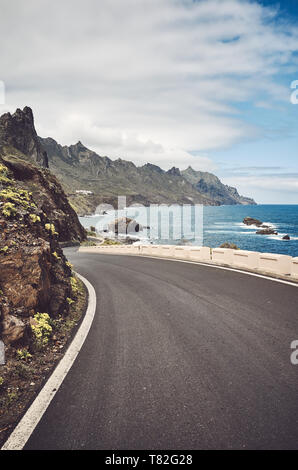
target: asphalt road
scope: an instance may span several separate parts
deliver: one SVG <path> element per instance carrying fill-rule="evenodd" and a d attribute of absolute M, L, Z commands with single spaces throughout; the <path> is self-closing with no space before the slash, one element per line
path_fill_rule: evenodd
<path fill-rule="evenodd" d="M 79 254 L 69 248 L 67 255 L 79 273 L 86 277 L 94 286 L 98 297 L 97 311 L 91 331 L 77 359 L 45 414 L 26 445 L 26 449 L 167 449 L 298 449 L 298 367 L 290 363 L 290 343 L 298 337 L 298 288 L 243 274 L 197 265 L 154 259 L 124 256 Z"/>

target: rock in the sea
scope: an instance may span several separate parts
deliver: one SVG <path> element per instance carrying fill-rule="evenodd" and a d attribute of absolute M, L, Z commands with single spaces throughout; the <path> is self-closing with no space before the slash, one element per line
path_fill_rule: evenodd
<path fill-rule="evenodd" d="M 265 235 L 278 235 L 278 232 L 276 231 L 272 228 L 264 228 L 262 229 L 257 231 L 256 234 Z"/>
<path fill-rule="evenodd" d="M 260 220 L 253 218 L 249 217 L 245 217 L 243 221 L 244 224 L 248 226 L 254 225 L 258 227 L 264 226 L 263 225 L 263 224 Z"/>
<path fill-rule="evenodd" d="M 282 240 L 290 240 L 290 236 L 288 234 L 283 237 L 282 236 Z"/>
<path fill-rule="evenodd" d="M 126 234 L 129 233 L 137 233 L 143 230 L 143 226 L 133 219 L 126 217 L 122 217 L 117 219 L 116 219 L 108 225 L 109 231 L 114 232 L 117 234 L 122 233 Z"/>

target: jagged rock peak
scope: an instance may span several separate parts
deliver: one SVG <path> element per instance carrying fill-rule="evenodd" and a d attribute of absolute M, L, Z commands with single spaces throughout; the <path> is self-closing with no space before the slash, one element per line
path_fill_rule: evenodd
<path fill-rule="evenodd" d="M 173 167 L 166 172 L 169 174 L 175 176 L 181 176 L 180 169 L 176 167 Z"/>
<path fill-rule="evenodd" d="M 82 143 L 80 140 L 73 146 L 79 147 L 86 148 Z"/>
<path fill-rule="evenodd" d="M 147 164 L 144 164 L 141 168 L 158 172 L 159 173 L 164 173 L 164 170 L 163 170 L 158 166 L 154 164 L 149 163 L 145 163 Z"/>
<path fill-rule="evenodd" d="M 8 113 L 3 114 L 0 118 L 0 147 L 7 146 L 13 147 L 31 158 L 34 162 L 43 167 L 48 168 L 48 159 L 46 151 L 44 150 L 39 141 L 34 125 L 34 119 L 32 109 L 27 106 L 22 110 L 18 108 L 14 114 Z"/>

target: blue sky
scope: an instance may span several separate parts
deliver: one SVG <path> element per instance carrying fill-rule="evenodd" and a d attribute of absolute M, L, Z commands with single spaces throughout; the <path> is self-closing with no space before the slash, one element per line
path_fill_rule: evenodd
<path fill-rule="evenodd" d="M 272 106 L 268 109 L 252 106 L 250 102 L 241 104 L 240 108 L 245 115 L 245 120 L 252 124 L 257 124 L 260 130 L 260 136 L 252 141 L 239 143 L 230 148 L 211 153 L 212 160 L 217 163 L 217 173 L 225 182 L 237 185 L 238 189 L 244 193 L 248 193 L 259 202 L 268 204 L 281 203 L 298 204 L 298 105 L 293 105 L 290 101 L 290 97 L 293 91 L 290 86 L 293 81 L 298 79 L 298 64 L 294 60 L 293 69 L 289 72 L 280 71 L 277 75 L 276 81 L 288 89 L 289 98 L 288 103 L 284 102 Z M 283 0 L 279 2 L 268 0 L 258 2 L 263 5 L 276 8 L 278 12 L 275 19 L 277 24 L 280 20 L 293 25 L 298 24 L 298 0 Z"/>
<path fill-rule="evenodd" d="M 286 18 L 298 18 L 297 1 L 298 0 L 282 0 L 278 1 L 270 0 L 263 0 L 259 1 L 260 4 L 266 6 L 277 6 L 280 10 L 281 15 Z"/>
<path fill-rule="evenodd" d="M 37 131 L 43 137 L 51 136 L 64 145 L 74 144 L 79 140 L 101 155 L 132 160 L 138 165 L 151 162 L 165 169 L 176 166 L 182 169 L 190 165 L 195 169 L 214 172 L 226 183 L 237 187 L 240 193 L 253 197 L 260 203 L 298 203 L 298 162 L 297 155 L 298 131 L 298 106 L 290 103 L 291 83 L 298 78 L 298 11 L 296 0 L 283 0 L 279 3 L 265 0 L 87 0 L 80 2 L 65 0 L 59 3 L 59 12 L 55 3 L 49 0 L 14 0 L 10 2 L 1 0 L 0 41 L 7 46 L 0 49 L 0 79 L 5 85 L 5 102 L 0 105 L 0 113 L 28 105 L 33 108 Z"/>

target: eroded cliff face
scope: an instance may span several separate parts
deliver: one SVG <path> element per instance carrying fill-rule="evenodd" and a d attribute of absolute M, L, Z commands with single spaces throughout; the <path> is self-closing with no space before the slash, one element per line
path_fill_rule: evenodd
<path fill-rule="evenodd" d="M 34 119 L 32 110 L 28 107 L 26 107 L 22 110 L 18 108 L 14 114 L 6 113 L 0 117 L 0 148 L 6 145 L 10 146 L 18 150 L 28 157 L 27 158 L 43 167 L 48 168 L 48 159 L 46 151 L 42 147 L 39 141 L 34 125 Z"/>
<path fill-rule="evenodd" d="M 0 117 L 0 337 L 7 346 L 29 343 L 32 332 L 31 325 L 33 316 L 37 313 L 47 313 L 52 317 L 67 315 L 72 291 L 72 274 L 71 269 L 60 247 L 59 242 L 83 240 L 86 235 L 60 184 L 47 168 L 47 157 L 37 139 L 31 108 L 25 108 L 12 115 L 8 113 Z"/>
<path fill-rule="evenodd" d="M 71 270 L 58 243 L 58 235 L 55 227 L 46 214 L 36 203 L 31 192 L 26 189 L 13 177 L 13 173 L 0 155 L 0 302 L 0 336 L 7 345 L 28 342 L 30 334 L 30 319 L 36 312 L 48 312 L 53 318 L 59 314 L 67 314 L 69 306 L 66 299 L 71 296 Z"/>
<path fill-rule="evenodd" d="M 14 180 L 18 181 L 23 188 L 32 192 L 33 198 L 36 204 L 48 217 L 51 222 L 55 224 L 58 234 L 58 238 L 60 242 L 72 241 L 80 241 L 86 239 L 85 231 L 79 222 L 76 212 L 71 206 L 61 185 L 53 174 L 47 169 L 48 165 L 48 157 L 37 136 L 34 124 L 34 120 L 32 111 L 28 106 L 22 110 L 18 109 L 14 114 L 6 113 L 0 117 L 0 154 L 5 164 L 11 172 Z"/>
<path fill-rule="evenodd" d="M 85 230 L 79 222 L 77 214 L 71 206 L 60 184 L 55 177 L 49 170 L 39 168 L 34 165 L 27 162 L 23 159 L 22 155 L 17 153 L 14 149 L 6 150 L 2 158 L 5 164 L 12 174 L 14 179 L 23 188 L 29 190 L 32 194 L 33 199 L 38 208 L 45 213 L 48 218 L 55 226 L 58 233 L 58 238 L 59 242 L 76 241 L 83 241 L 86 237 Z"/>

